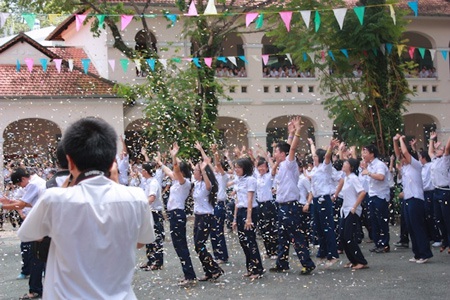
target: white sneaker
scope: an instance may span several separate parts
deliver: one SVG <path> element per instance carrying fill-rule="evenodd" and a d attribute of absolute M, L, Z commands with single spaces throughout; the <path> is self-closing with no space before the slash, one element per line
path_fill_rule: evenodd
<path fill-rule="evenodd" d="M 432 247 L 441 247 L 442 245 L 442 243 L 440 242 L 434 242 L 433 244 L 432 242 Z"/>
<path fill-rule="evenodd" d="M 427 262 L 429 260 L 427 259 L 418 259 L 416 262 L 416 263 L 421 264 L 423 264 Z"/>
<path fill-rule="evenodd" d="M 418 260 L 413 257 L 414 258 L 410 258 L 409 261 L 410 262 L 417 263 Z"/>

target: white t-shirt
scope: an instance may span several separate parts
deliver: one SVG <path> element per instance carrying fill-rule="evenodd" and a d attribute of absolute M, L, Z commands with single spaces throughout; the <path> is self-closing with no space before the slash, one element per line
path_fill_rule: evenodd
<path fill-rule="evenodd" d="M 183 185 L 180 184 L 178 180 L 173 180 L 172 184 L 170 188 L 170 192 L 168 201 L 167 206 L 167 210 L 170 211 L 177 209 L 181 209 L 184 210 L 185 206 L 185 202 L 189 195 L 191 188 L 191 183 L 189 179 L 185 178 L 185 181 Z"/>
<path fill-rule="evenodd" d="M 144 192 L 139 188 L 122 186 L 101 175 L 81 181 L 77 186 L 66 188 L 51 188 L 46 191 L 31 213 L 25 220 L 18 232 L 19 238 L 24 241 L 33 241 L 49 235 L 52 239 L 46 269 L 43 299 L 136 299 L 131 285 L 134 271 L 136 247 L 137 243 L 147 244 L 154 241 L 153 219 Z"/>
<path fill-rule="evenodd" d="M 292 201 L 298 201 L 300 197 L 299 192 L 297 185 L 299 176 L 299 172 L 298 167 L 296 160 L 289 161 L 288 157 L 279 164 L 278 172 L 276 176 L 276 180 L 278 184 L 277 191 L 276 202 L 281 203 Z"/>
<path fill-rule="evenodd" d="M 407 200 L 411 198 L 415 198 L 419 199 L 424 200 L 423 185 L 421 172 L 422 170 L 422 164 L 417 160 L 413 157 L 411 157 L 411 163 L 409 164 L 403 165 L 401 169 L 402 175 L 403 190 L 404 194 L 404 199 Z"/>
<path fill-rule="evenodd" d="M 236 191 L 236 206 L 239 208 L 248 208 L 248 192 L 253 192 L 252 205 L 252 207 L 256 207 L 258 205 L 256 201 L 256 192 L 257 186 L 256 179 L 252 176 L 243 176 L 239 177 L 237 177 L 237 178 L 234 182 L 233 190 Z"/>
<path fill-rule="evenodd" d="M 435 157 L 432 159 L 431 174 L 431 178 L 434 186 L 436 187 L 440 187 L 449 186 L 449 179 L 450 159 L 450 155 L 445 156 L 445 155 L 441 157 Z"/>
<path fill-rule="evenodd" d="M 257 201 L 260 202 L 264 202 L 273 200 L 272 188 L 273 184 L 273 176 L 272 176 L 270 171 L 262 175 L 258 173 L 255 173 L 255 175 L 257 183 Z"/>
<path fill-rule="evenodd" d="M 227 184 L 229 180 L 229 175 L 226 173 L 223 174 L 223 175 L 219 173 L 215 173 L 216 180 L 218 181 L 218 185 L 217 200 L 218 202 L 222 201 L 226 201 L 227 197 L 226 188 L 227 190 Z"/>
<path fill-rule="evenodd" d="M 304 205 L 307 203 L 307 197 L 308 195 L 311 191 L 311 183 L 309 179 L 303 174 L 300 174 L 299 178 L 298 183 L 297 185 L 300 193 L 300 197 L 299 202 Z"/>
<path fill-rule="evenodd" d="M 213 214 L 214 210 L 213 206 L 209 203 L 209 197 L 210 191 L 206 189 L 206 185 L 204 181 L 200 180 L 202 181 L 195 181 L 194 184 L 193 196 L 194 202 L 194 213 L 197 214 Z"/>
<path fill-rule="evenodd" d="M 28 182 L 27 186 L 23 189 L 24 194 L 20 197 L 22 201 L 31 205 L 31 207 L 26 207 L 22 210 L 23 214 L 27 216 L 30 212 L 32 208 L 36 205 L 41 195 L 45 192 L 46 188 L 46 181 L 40 177 L 36 174 L 34 174 L 30 176 L 29 184 Z"/>
<path fill-rule="evenodd" d="M 333 168 L 331 162 L 327 163 L 329 164 L 321 163 L 317 166 L 313 168 L 311 175 L 311 189 L 314 197 L 318 197 L 324 195 L 330 195 L 334 193 L 336 186 L 333 180 Z"/>
<path fill-rule="evenodd" d="M 341 216 L 347 217 L 356 202 L 358 198 L 358 194 L 364 190 L 360 180 L 353 172 L 344 178 L 344 184 L 342 190 L 343 199 L 343 203 L 341 209 Z M 355 211 L 358 216 L 361 216 L 362 210 L 361 204 L 360 206 L 359 204 Z"/>
<path fill-rule="evenodd" d="M 154 178 L 148 178 L 147 181 L 148 181 L 146 186 L 145 193 L 147 197 L 147 200 L 150 196 L 154 195 L 155 197 L 155 201 L 151 204 L 150 205 L 150 209 L 154 211 L 162 211 L 163 207 L 161 193 L 161 187 L 157 179 L 153 177 Z"/>
<path fill-rule="evenodd" d="M 128 154 L 124 154 L 122 159 L 119 155 L 116 156 L 117 166 L 118 164 L 119 178 L 119 183 L 124 185 L 128 185 L 128 178 L 129 160 L 129 156 Z"/>
<path fill-rule="evenodd" d="M 434 187 L 431 178 L 431 168 L 432 164 L 431 162 L 427 162 L 422 166 L 422 170 L 421 172 L 423 184 L 424 191 L 429 191 L 434 190 Z"/>
<path fill-rule="evenodd" d="M 391 200 L 390 199 L 390 188 L 389 183 L 390 177 L 390 173 L 385 163 L 381 161 L 377 157 L 373 161 L 368 164 L 367 170 L 374 174 L 383 174 L 385 179 L 381 181 L 369 177 L 369 196 L 371 197 L 376 196 L 387 201 Z"/>

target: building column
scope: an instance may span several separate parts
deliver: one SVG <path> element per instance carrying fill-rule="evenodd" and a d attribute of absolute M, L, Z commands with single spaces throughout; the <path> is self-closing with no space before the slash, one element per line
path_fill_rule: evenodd
<path fill-rule="evenodd" d="M 267 133 L 265 132 L 248 132 L 247 136 L 249 148 L 250 149 L 254 150 L 260 148 L 256 145 L 258 144 L 263 149 L 267 149 L 266 141 L 267 135 Z"/>
<path fill-rule="evenodd" d="M 249 44 L 244 44 L 243 47 L 245 51 L 245 57 L 247 58 L 248 64 L 246 67 L 247 75 L 248 78 L 254 79 L 258 79 L 262 78 L 262 65 L 261 58 L 263 45 L 260 43 L 247 43 Z M 260 61 L 258 61 L 254 59 L 255 57 L 259 60 Z"/>
<path fill-rule="evenodd" d="M 4 140 L 1 136 L 0 139 L 0 194 L 3 194 L 4 190 L 5 190 L 3 173 L 4 165 L 4 152 L 3 150 Z"/>
<path fill-rule="evenodd" d="M 315 139 L 315 144 L 317 149 L 322 148 L 327 148 L 330 143 L 331 139 L 333 136 L 333 131 L 317 131 L 314 133 Z"/>

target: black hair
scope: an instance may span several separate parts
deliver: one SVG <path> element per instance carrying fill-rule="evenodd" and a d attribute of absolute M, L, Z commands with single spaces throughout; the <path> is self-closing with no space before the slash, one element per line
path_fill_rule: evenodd
<path fill-rule="evenodd" d="M 156 163 L 154 162 L 148 162 L 150 163 L 146 163 L 142 165 L 142 168 L 153 177 L 155 175 L 156 167 Z"/>
<path fill-rule="evenodd" d="M 374 158 L 377 158 L 379 156 L 379 152 L 377 147 L 375 145 L 371 144 L 364 147 L 364 149 L 365 149 L 370 153 L 374 155 Z"/>
<path fill-rule="evenodd" d="M 190 165 L 187 163 L 183 161 L 179 163 L 180 172 L 181 172 L 184 178 L 188 178 L 190 179 L 192 174 Z"/>
<path fill-rule="evenodd" d="M 267 168 L 268 166 L 269 168 L 268 163 L 266 159 L 261 157 L 261 159 L 260 157 L 257 163 L 257 167 L 259 167 L 261 165 L 265 164 Z M 269 172 L 268 170 L 267 172 Z"/>
<path fill-rule="evenodd" d="M 317 149 L 316 152 L 316 154 L 318 158 L 319 163 L 323 163 L 326 153 L 326 150 L 322 149 Z"/>
<path fill-rule="evenodd" d="M 340 159 L 336 160 L 333 164 L 333 166 L 337 171 L 341 171 L 342 169 L 343 163 L 344 161 Z"/>
<path fill-rule="evenodd" d="M 431 162 L 431 159 L 428 153 L 428 151 L 423 150 L 420 152 L 420 156 L 426 160 L 427 162 Z"/>
<path fill-rule="evenodd" d="M 290 144 L 289 144 L 284 141 L 280 141 L 279 143 L 278 141 L 276 148 L 278 148 L 280 152 L 282 152 L 286 154 L 287 155 L 289 154 L 290 150 Z"/>
<path fill-rule="evenodd" d="M 22 168 L 17 168 L 11 175 L 10 177 L 11 181 L 14 185 L 17 184 L 22 181 L 22 177 L 30 178 L 30 173 L 24 169 Z"/>
<path fill-rule="evenodd" d="M 218 187 L 218 182 L 214 174 L 214 172 L 211 168 L 209 164 L 205 166 L 205 172 L 211 184 L 211 186 L 208 197 L 209 203 L 214 207 L 216 203 L 217 199 Z"/>
<path fill-rule="evenodd" d="M 80 119 L 71 125 L 66 131 L 63 137 L 62 142 L 64 151 L 73 161 L 79 171 L 93 170 L 93 169 L 105 172 L 107 175 L 114 161 L 117 151 L 117 135 L 112 126 L 102 119 L 90 117 Z"/>
<path fill-rule="evenodd" d="M 252 176 L 253 174 L 253 165 L 252 161 L 248 158 L 241 158 L 236 160 L 235 165 L 237 165 L 243 169 L 243 176 Z"/>
<path fill-rule="evenodd" d="M 352 158 L 347 159 L 348 164 L 349 162 L 350 168 L 350 172 L 355 174 L 356 175 L 360 174 L 359 173 L 359 169 L 360 161 L 358 159 Z"/>
<path fill-rule="evenodd" d="M 62 142 L 59 142 L 57 146 L 56 153 L 57 164 L 59 165 L 61 169 L 68 169 L 68 163 L 66 155 L 63 148 Z"/>

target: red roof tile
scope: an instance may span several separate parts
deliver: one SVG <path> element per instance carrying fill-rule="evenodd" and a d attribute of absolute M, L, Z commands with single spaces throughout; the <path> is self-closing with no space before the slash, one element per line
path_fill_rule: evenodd
<path fill-rule="evenodd" d="M 48 65 L 47 72 L 44 72 L 41 66 L 35 66 L 30 74 L 26 65 L 22 65 L 18 73 L 15 65 L 0 65 L 0 97 L 5 98 L 28 96 L 40 97 L 49 96 L 89 97 L 96 96 L 114 96 L 112 89 L 114 85 L 112 82 L 98 77 L 91 74 L 84 74 L 84 72 L 76 68 L 71 72 L 67 66 L 62 65 L 61 69 L 61 73 L 58 73 L 54 65 Z"/>
<path fill-rule="evenodd" d="M 73 59 L 74 61 L 74 66 L 83 69 L 82 62 L 81 64 L 81 59 L 85 59 L 89 57 L 88 56 L 85 51 L 81 48 L 71 47 L 47 47 L 47 49 L 51 51 L 64 60 L 68 61 L 69 59 Z M 98 73 L 96 69 L 91 65 L 91 66 L 89 71 L 93 74 L 98 75 Z"/>

